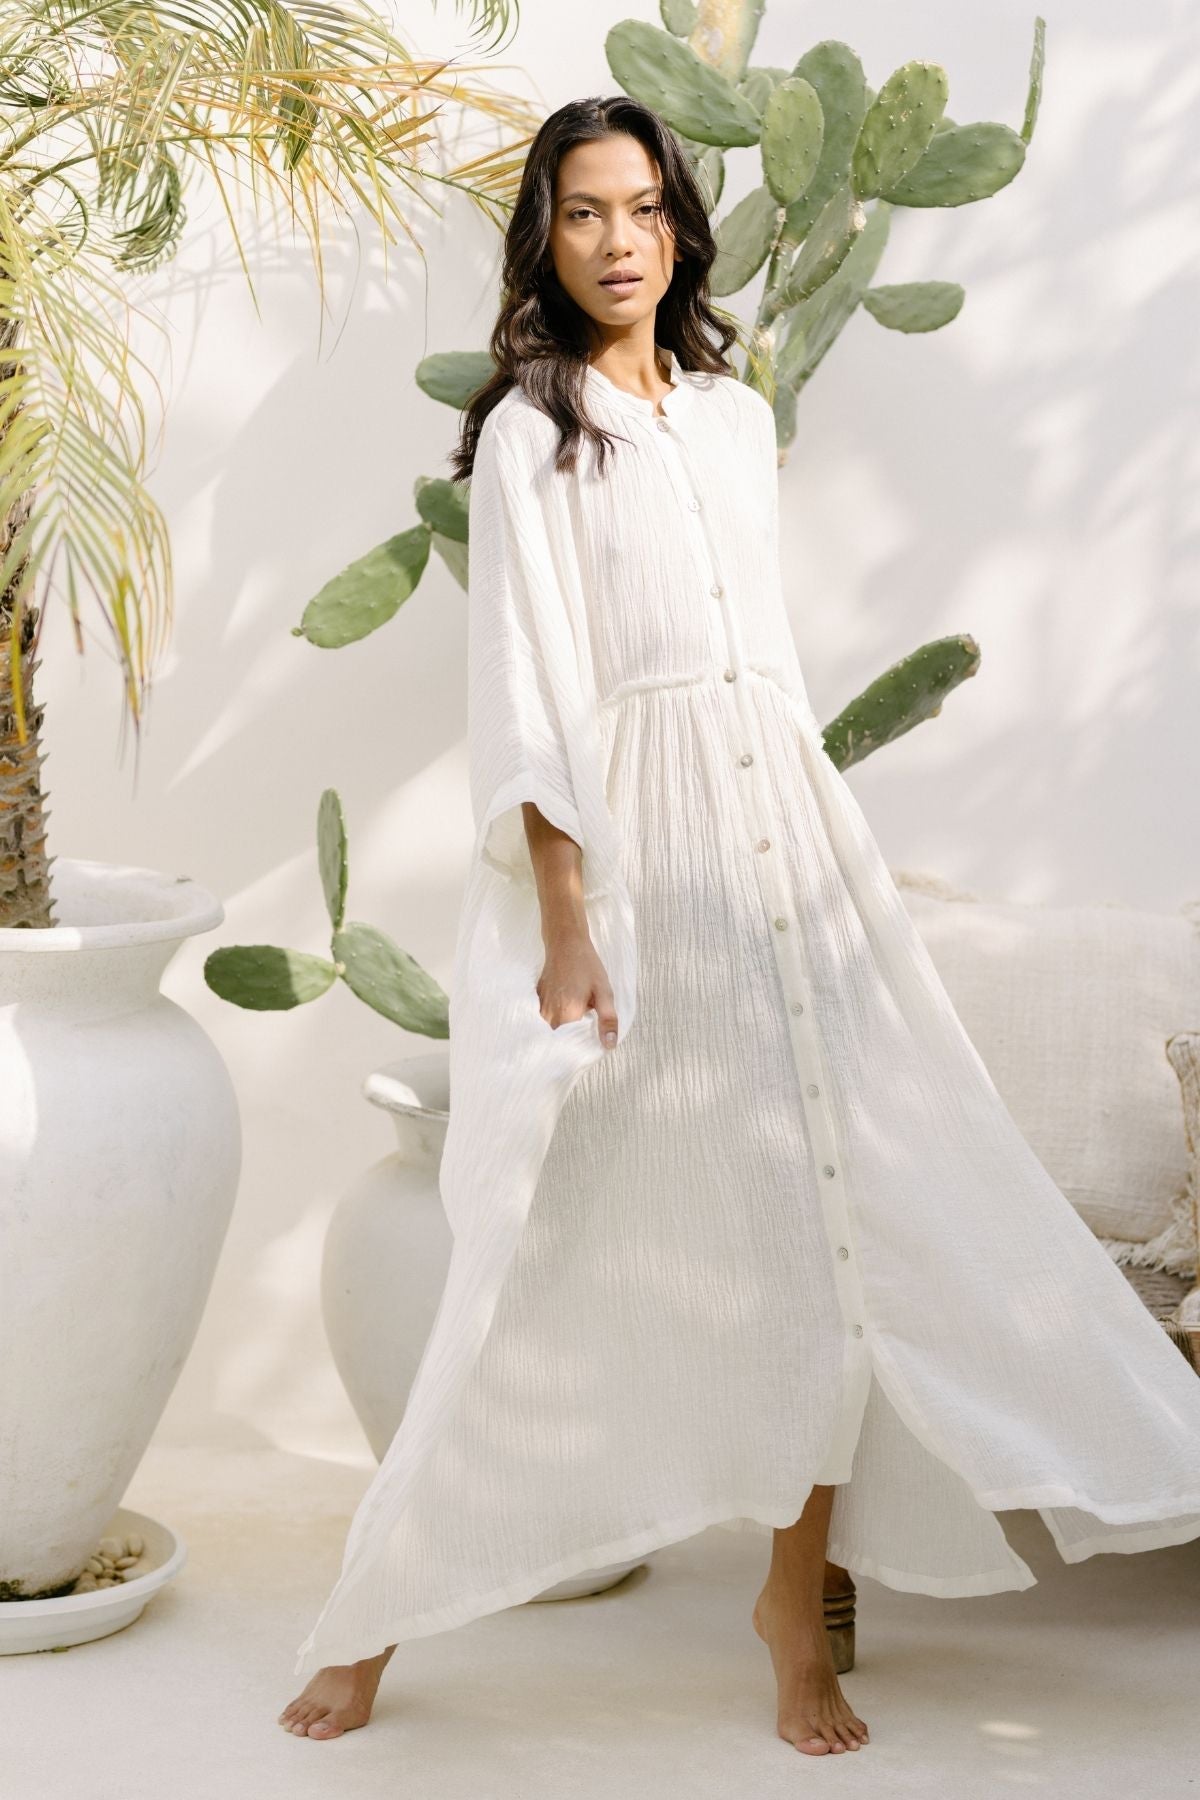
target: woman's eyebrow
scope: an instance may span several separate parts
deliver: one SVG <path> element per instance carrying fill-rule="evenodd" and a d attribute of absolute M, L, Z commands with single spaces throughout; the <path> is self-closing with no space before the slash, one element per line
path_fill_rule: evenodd
<path fill-rule="evenodd" d="M 574 191 L 561 197 L 560 205 L 575 200 L 585 200 L 598 205 L 605 204 L 600 198 L 592 194 L 581 191 Z M 632 200 L 637 200 L 646 195 L 657 191 L 657 184 L 651 184 L 628 197 Z"/>

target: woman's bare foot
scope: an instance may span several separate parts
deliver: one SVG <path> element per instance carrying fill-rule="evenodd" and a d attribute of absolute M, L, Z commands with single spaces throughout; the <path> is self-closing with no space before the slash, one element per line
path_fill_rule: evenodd
<path fill-rule="evenodd" d="M 752 1613 L 754 1628 L 770 1649 L 778 1687 L 777 1734 L 808 1755 L 820 1755 L 858 1749 L 868 1741 L 868 1729 L 846 1702 L 839 1685 L 820 1604 L 814 1609 L 796 1588 L 769 1578 L 758 1598 Z"/>
<path fill-rule="evenodd" d="M 292 1734 L 331 1739 L 368 1722 L 383 1670 L 394 1649 L 394 1644 L 377 1655 L 348 1665 L 332 1665 L 319 1669 L 299 1696 L 286 1707 L 277 1721 Z"/>

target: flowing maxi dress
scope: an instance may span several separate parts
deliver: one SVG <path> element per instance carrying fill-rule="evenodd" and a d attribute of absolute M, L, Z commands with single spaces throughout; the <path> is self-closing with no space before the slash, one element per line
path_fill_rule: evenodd
<path fill-rule="evenodd" d="M 1024 1140 L 964 1030 L 808 702 L 780 584 L 776 440 L 770 406 L 738 379 L 684 370 L 674 358 L 662 412 L 589 369 L 588 409 L 620 438 L 603 477 L 587 444 L 571 477 L 553 471 L 557 427 L 514 387 L 484 422 L 469 494 L 468 750 L 475 829 L 450 992 L 450 1114 L 439 1184 L 454 1240 L 448 1274 L 401 1423 L 350 1524 L 341 1573 L 299 1654 L 296 1673 L 354 1660 L 528 1599 L 569 1575 L 632 1558 L 716 1524 L 764 1533 L 797 1520 L 813 1483 L 835 1483 L 829 1557 L 894 1588 L 949 1597 L 1024 1588 L 1035 1580 L 995 1518 L 1005 1508 L 1038 1508 L 1065 1561 L 1200 1537 L 1200 1382 Z M 553 1029 L 534 991 L 545 953 L 520 804 L 527 799 L 580 844 L 589 931 L 614 988 L 620 1041 L 605 1050 L 593 1011 Z"/>

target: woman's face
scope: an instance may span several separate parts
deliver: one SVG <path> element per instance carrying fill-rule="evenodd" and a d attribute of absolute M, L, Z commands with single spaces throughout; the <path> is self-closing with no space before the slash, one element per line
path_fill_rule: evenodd
<path fill-rule="evenodd" d="M 671 280 L 675 260 L 681 259 L 659 213 L 660 182 L 658 172 L 640 141 L 623 132 L 573 146 L 559 161 L 549 251 L 561 286 L 598 327 L 606 342 L 654 313 Z M 602 278 L 620 273 L 630 278 L 617 285 L 606 285 Z"/>

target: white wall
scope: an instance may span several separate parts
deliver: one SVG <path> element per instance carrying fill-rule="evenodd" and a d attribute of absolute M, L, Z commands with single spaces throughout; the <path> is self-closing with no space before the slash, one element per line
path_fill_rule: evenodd
<path fill-rule="evenodd" d="M 1197 438 L 1195 324 L 1200 218 L 1181 201 L 1196 179 L 1196 59 L 1181 4 L 1066 0 L 1049 11 L 1046 96 L 1027 167 L 1010 188 L 977 207 L 898 215 L 879 280 L 938 277 L 965 283 L 967 305 L 945 333 L 904 339 L 857 315 L 809 387 L 782 492 L 788 592 L 813 704 L 825 719 L 895 658 L 939 633 L 971 631 L 983 649 L 982 670 L 928 723 L 849 774 L 891 867 L 934 871 L 981 893 L 1052 902 L 1098 897 L 1166 910 L 1197 894 Z M 258 319 L 214 208 L 197 189 L 184 254 L 146 290 L 173 343 L 169 426 L 152 484 L 173 529 L 179 596 L 172 650 L 159 670 L 138 775 L 118 755 L 119 690 L 101 640 L 77 662 L 62 609 L 47 624 L 43 670 L 53 851 L 190 873 L 225 898 L 226 926 L 179 953 L 165 990 L 200 1019 L 230 1063 L 245 1111 L 245 1182 L 200 1336 L 159 1430 L 164 1441 L 260 1442 L 370 1463 L 327 1351 L 317 1305 L 324 1224 L 347 1178 L 390 1147 L 390 1126 L 359 1095 L 373 1066 L 422 1047 L 339 990 L 291 1016 L 248 1015 L 215 1001 L 200 974 L 216 943 L 279 942 L 323 952 L 328 941 L 313 854 L 316 801 L 326 784 L 341 790 L 351 833 L 350 916 L 376 922 L 446 983 L 470 834 L 463 733 L 464 596 L 439 565 L 388 629 L 342 652 L 319 652 L 288 634 L 308 596 L 356 554 L 412 521 L 415 476 L 444 473 L 454 416 L 416 391 L 411 370 L 425 352 L 484 345 L 493 313 L 498 235 L 464 202 L 443 193 L 444 218 L 413 211 L 428 263 L 400 247 L 384 282 L 378 252 L 344 234 L 327 259 L 331 318 L 319 348 L 313 281 L 301 250 L 263 253 Z M 1021 121 L 1034 8 L 991 1 L 773 3 L 753 60 L 787 65 L 823 36 L 855 45 L 875 86 L 909 57 L 945 63 L 953 117 Z M 615 91 L 601 48 L 610 24 L 655 8 L 524 0 L 522 26 L 493 79 L 552 108 L 574 95 Z M 455 42 L 454 12 L 412 3 L 401 23 L 427 52 Z M 731 153 L 731 198 L 753 182 L 755 157 Z"/>

